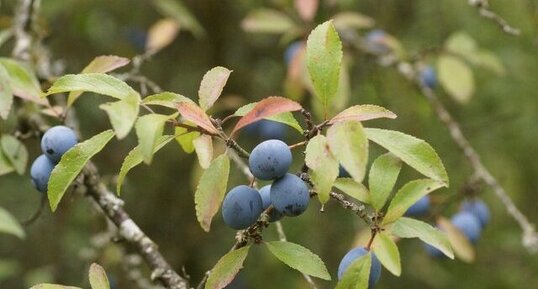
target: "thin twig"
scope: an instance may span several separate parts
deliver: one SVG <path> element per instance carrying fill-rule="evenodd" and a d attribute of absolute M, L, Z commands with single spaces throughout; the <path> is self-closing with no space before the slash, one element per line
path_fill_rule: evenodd
<path fill-rule="evenodd" d="M 421 90 L 424 95 L 429 101 L 431 105 L 435 110 L 438 117 L 447 128 L 452 139 L 460 148 L 471 165 L 476 175 L 486 183 L 490 187 L 505 206 L 508 212 L 517 222 L 523 231 L 522 243 L 530 252 L 538 252 L 538 234 L 535 229 L 535 227 L 517 207 L 504 189 L 497 180 L 483 164 L 478 154 L 463 134 L 459 125 L 437 97 L 433 90 L 421 85 Z"/>
<path fill-rule="evenodd" d="M 480 16 L 490 20 L 496 24 L 507 34 L 515 36 L 520 36 L 520 30 L 511 26 L 506 20 L 497 14 L 493 11 L 489 9 L 489 0 L 469 0 L 469 5 L 476 7 Z"/>

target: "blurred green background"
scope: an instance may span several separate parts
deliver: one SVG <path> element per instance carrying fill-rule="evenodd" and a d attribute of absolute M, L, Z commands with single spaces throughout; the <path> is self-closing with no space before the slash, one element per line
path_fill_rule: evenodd
<path fill-rule="evenodd" d="M 485 70 L 473 68 L 477 90 L 468 104 L 462 105 L 455 102 L 439 88 L 441 99 L 457 119 L 484 162 L 531 221 L 537 222 L 538 126 L 538 0 L 490 0 L 493 9 L 523 32 L 518 38 L 504 34 L 495 24 L 478 16 L 477 11 L 463 0 L 384 0 L 322 0 L 314 21 L 319 24 L 341 11 L 356 11 L 375 19 L 376 25 L 397 38 L 411 56 L 429 47 L 440 47 L 451 33 L 464 30 L 475 39 L 479 46 L 496 54 L 506 69 L 506 74 L 499 76 Z M 212 67 L 220 65 L 233 70 L 223 95 L 234 107 L 272 95 L 285 95 L 284 84 L 287 68 L 283 55 L 287 45 L 276 35 L 248 33 L 241 29 L 241 22 L 249 12 L 262 7 L 276 9 L 298 21 L 292 1 L 238 1 L 182 0 L 205 30 L 205 36 L 197 37 L 183 29 L 173 43 L 154 56 L 142 66 L 141 72 L 167 90 L 195 98 L 201 78 Z M 200 169 L 193 155 L 187 155 L 175 144 L 171 144 L 157 154 L 151 166 L 140 165 L 128 175 L 122 196 L 132 217 L 159 246 L 161 251 L 177 271 L 184 267 L 194 286 L 234 242 L 234 231 L 224 226 L 219 214 L 215 217 L 210 234 L 203 232 L 195 218 L 193 192 Z M 83 197 L 71 194 L 66 197 L 55 215 L 47 209 L 37 222 L 27 228 L 27 238 L 23 241 L 7 235 L 0 235 L 0 288 L 28 288 L 37 282 L 52 282 L 88 288 L 87 269 L 93 261 L 102 264 L 120 288 L 137 288 L 126 276 L 121 264 L 121 245 L 111 243 L 96 251 L 96 235 L 106 229 L 106 222 Z M 538 259 L 521 247 L 521 231 L 489 189 L 484 189 L 482 197 L 492 209 L 492 219 L 477 247 L 476 263 L 466 264 L 460 261 L 436 260 L 426 255 L 419 240 L 405 240 L 399 243 L 403 272 L 401 277 L 395 277 L 385 270 L 376 288 L 449 288 L 472 289 L 531 288 L 538 283 Z M 142 52 L 147 29 L 163 16 L 150 1 L 120 0 L 44 0 L 39 20 L 47 32 L 44 42 L 69 73 L 77 73 L 97 55 L 111 54 L 130 58 Z M 453 143 L 423 96 L 394 69 L 381 67 L 370 55 L 346 51 L 352 65 L 350 72 L 351 91 L 349 104 L 380 104 L 398 114 L 397 120 L 369 122 L 368 126 L 396 129 L 428 141 L 441 156 L 451 179 L 451 188 L 433 193 L 440 198 L 458 192 L 472 172 L 463 155 Z M 306 246 L 323 259 L 334 279 L 339 261 L 351 247 L 364 225 L 361 220 L 330 202 L 320 214 L 318 202 L 312 202 L 308 211 L 300 217 L 282 220 L 290 241 Z M 235 288 L 309 288 L 301 275 L 278 261 L 262 246 L 253 248 Z M 0 204 L 22 221 L 39 207 L 41 195 L 32 188 L 28 176 L 9 175 L 0 177 Z M 113 142 L 94 159 L 111 189 L 124 157 L 137 142 L 132 133 L 126 140 Z M 83 139 L 109 127 L 106 116 L 97 106 L 104 98 L 86 94 L 76 103 Z M 0 29 L 8 29 L 16 1 L 0 1 Z M 246 182 L 239 171 L 233 169 L 229 187 Z M 33 160 L 39 153 L 38 139 L 26 142 Z M 239 141 L 250 149 L 255 145 L 253 138 L 243 134 Z M 399 183 L 419 176 L 406 167 Z M 9 42 L 0 47 L 0 55 L 9 57 L 13 44 Z M 278 238 L 271 226 L 263 235 L 268 241 Z M 296 132 L 289 130 L 288 142 L 293 143 L 301 138 Z M 336 282 L 316 281 L 320 288 L 332 288 Z M 0 122 L 2 132 L 8 132 L 13 127 L 8 122 Z M 458 204 L 454 204 L 445 212 L 446 217 L 457 210 Z M 294 169 L 300 167 L 300 154 L 295 154 Z M 370 160 L 382 150 L 373 148 Z M 224 115 L 227 108 L 221 108 L 215 115 Z M 362 36 L 369 29 L 357 31 Z"/>

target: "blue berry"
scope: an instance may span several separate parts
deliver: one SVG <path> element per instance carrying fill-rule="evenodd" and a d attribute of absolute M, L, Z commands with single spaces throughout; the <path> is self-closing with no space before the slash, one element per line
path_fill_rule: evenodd
<path fill-rule="evenodd" d="M 284 176 L 288 170 L 292 162 L 292 154 L 287 144 L 279 140 L 272 139 L 263 142 L 257 145 L 253 150 L 249 158 L 249 166 L 250 170 L 255 177 L 262 180 L 269 180 L 278 178 Z"/>
<path fill-rule="evenodd" d="M 481 227 L 480 222 L 477 217 L 473 214 L 465 211 L 462 211 L 453 216 L 451 220 L 452 224 L 457 228 L 468 238 L 471 243 L 475 244 L 478 240 L 480 236 L 482 228 Z"/>
<path fill-rule="evenodd" d="M 274 181 L 270 189 L 270 199 L 274 207 L 285 216 L 297 216 L 303 213 L 307 209 L 310 197 L 308 188 L 302 179 L 292 174 L 287 173 L 286 175 L 281 178 Z"/>
<path fill-rule="evenodd" d="M 262 207 L 262 200 L 259 193 L 254 189 L 245 185 L 241 185 L 232 189 L 226 196 L 223 202 L 222 209 L 222 213 L 224 221 L 228 226 L 236 230 L 245 229 L 256 222 L 263 210 Z"/>
<path fill-rule="evenodd" d="M 475 199 L 473 200 L 468 200 L 462 203 L 462 211 L 466 211 L 471 213 L 475 215 L 478 219 L 480 222 L 482 229 L 489 221 L 490 217 L 490 213 L 489 209 L 485 203 L 481 200 L 479 199 Z"/>
<path fill-rule="evenodd" d="M 433 67 L 431 66 L 427 66 L 421 71 L 420 75 L 420 79 L 423 84 L 424 85 L 432 89 L 437 85 L 437 78 L 436 73 Z"/>
<path fill-rule="evenodd" d="M 43 136 L 41 143 L 41 148 L 44 154 L 55 163 L 59 162 L 63 154 L 73 147 L 78 142 L 76 134 L 69 128 L 65 126 L 56 126 L 47 130 Z"/>
<path fill-rule="evenodd" d="M 272 203 L 271 204 L 270 193 L 271 185 L 266 185 L 259 190 L 260 195 L 262 200 L 262 204 L 263 210 L 266 210 Z M 279 220 L 284 216 L 277 209 L 273 207 L 273 210 L 271 211 L 270 218 L 270 222 L 274 222 Z"/>
<path fill-rule="evenodd" d="M 428 194 L 420 199 L 407 210 L 405 214 L 407 216 L 419 216 L 424 215 L 428 212 L 430 205 L 430 198 Z"/>
<path fill-rule="evenodd" d="M 31 177 L 33 186 L 39 191 L 46 194 L 50 176 L 53 169 L 54 169 L 55 165 L 46 155 L 42 154 L 37 158 L 33 162 L 31 167 L 30 172 Z"/>

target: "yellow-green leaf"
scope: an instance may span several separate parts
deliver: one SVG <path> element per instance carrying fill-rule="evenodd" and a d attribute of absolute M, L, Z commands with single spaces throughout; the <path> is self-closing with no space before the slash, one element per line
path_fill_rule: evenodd
<path fill-rule="evenodd" d="M 15 169 L 11 163 L 9 161 L 7 157 L 1 149 L 0 150 L 0 176 L 6 174 L 13 172 Z"/>
<path fill-rule="evenodd" d="M 213 158 L 213 141 L 211 135 L 202 134 L 193 140 L 192 143 L 195 149 L 200 166 L 204 169 L 207 169 L 210 165 Z"/>
<path fill-rule="evenodd" d="M 401 274 L 401 265 L 399 252 L 397 247 L 394 241 L 390 236 L 383 232 L 379 232 L 376 236 L 373 243 L 373 250 L 376 256 L 384 267 L 394 275 L 399 277 Z"/>
<path fill-rule="evenodd" d="M 166 121 L 173 118 L 177 116 L 177 112 L 176 114 L 172 115 L 150 114 L 142 116 L 137 120 L 135 127 L 136 132 L 138 139 L 140 149 L 146 164 L 150 164 L 152 160 L 155 148 L 159 139 L 162 135 Z"/>
<path fill-rule="evenodd" d="M 22 227 L 19 223 L 8 211 L 1 207 L 0 208 L 0 233 L 10 234 L 15 236 L 21 239 L 24 239 L 26 235 Z"/>
<path fill-rule="evenodd" d="M 131 130 L 138 116 L 139 110 L 139 99 L 133 96 L 130 96 L 126 98 L 115 102 L 113 102 L 100 105 L 100 108 L 106 112 L 110 120 L 111 124 L 113 128 L 116 133 L 118 139 L 121 139 L 127 136 Z"/>
<path fill-rule="evenodd" d="M 157 105 L 166 107 L 174 109 L 176 109 L 176 103 L 185 101 L 186 102 L 194 103 L 192 100 L 182 95 L 170 92 L 163 92 L 161 93 L 160 93 L 148 96 L 142 100 L 142 104 L 149 105 Z"/>
<path fill-rule="evenodd" d="M 328 272 L 324 263 L 318 256 L 302 246 L 286 241 L 274 241 L 270 242 L 265 242 L 265 244 L 271 253 L 285 264 L 305 274 L 327 280 L 331 280 L 331 276 Z"/>
<path fill-rule="evenodd" d="M 190 153 L 194 152 L 195 148 L 193 142 L 200 134 L 200 133 L 196 131 L 188 132 L 187 128 L 180 127 L 176 127 L 175 130 L 176 140 L 180 146 L 185 152 L 190 154 Z"/>
<path fill-rule="evenodd" d="M 418 238 L 424 242 L 440 250 L 448 257 L 452 259 L 454 258 L 454 253 L 447 235 L 440 230 L 422 221 L 405 217 L 401 217 L 391 225 L 390 230 L 391 233 L 401 238 Z"/>
<path fill-rule="evenodd" d="M 28 157 L 28 152 L 24 144 L 16 138 L 10 135 L 2 135 L 0 139 L 1 150 L 2 150 L 9 161 L 18 174 L 20 175 L 24 174 L 27 165 Z"/>
<path fill-rule="evenodd" d="M 399 174 L 402 166 L 401 160 L 391 153 L 386 153 L 386 154 L 379 156 L 373 163 L 370 169 L 368 183 L 371 194 L 371 204 L 378 212 L 382 209 L 391 193 L 397 180 Z"/>
<path fill-rule="evenodd" d="M 10 88 L 13 94 L 19 97 L 42 105 L 45 105 L 49 102 L 39 96 L 42 94 L 39 82 L 35 74 L 28 64 L 22 62 L 7 58 L 0 57 L 0 65 L 4 67 L 9 77 Z"/>
<path fill-rule="evenodd" d="M 439 81 L 448 94 L 460 103 L 464 104 L 468 102 L 474 92 L 474 88 L 475 86 L 473 73 L 467 64 L 455 56 L 449 55 L 442 55 L 437 59 L 437 64 L 439 75 Z"/>
<path fill-rule="evenodd" d="M 315 95 L 324 108 L 326 117 L 327 108 L 336 94 L 338 90 L 342 60 L 342 44 L 334 26 L 332 21 L 327 21 L 314 29 L 309 36 L 307 42 L 307 68 L 312 82 Z"/>
<path fill-rule="evenodd" d="M 322 135 L 318 135 L 309 140 L 306 150 L 305 162 L 310 170 L 309 172 L 311 180 L 316 190 L 320 202 L 324 204 L 329 200 L 329 194 L 334 182 L 338 175 L 338 163 L 330 149 L 329 144 L 326 137 Z"/>
<path fill-rule="evenodd" d="M 364 177 L 368 160 L 368 139 L 367 139 L 362 126 L 360 122 L 352 121 L 345 122 L 340 122 L 333 125 L 327 130 L 327 137 L 329 144 L 331 150 L 339 162 L 348 172 L 356 182 L 361 183 Z"/>
<path fill-rule="evenodd" d="M 386 214 L 383 220 L 383 224 L 387 224 L 391 223 L 395 221 L 402 216 L 403 216 L 407 209 L 417 202 L 420 199 L 424 196 L 435 190 L 444 186 L 444 184 L 438 181 L 430 179 L 421 179 L 417 180 L 411 181 L 406 184 L 396 193 L 389 206 Z"/>
<path fill-rule="evenodd" d="M 207 232 L 209 231 L 212 219 L 218 211 L 226 192 L 230 166 L 230 162 L 228 157 L 226 154 L 222 154 L 213 160 L 208 168 L 203 173 L 199 181 L 195 194 L 195 205 L 197 218 L 202 228 Z"/>
<path fill-rule="evenodd" d="M 63 285 L 53 284 L 39 284 L 31 287 L 30 289 L 82 289 L 79 287 L 67 286 Z"/>
<path fill-rule="evenodd" d="M 359 121 L 364 121 L 381 118 L 386 118 L 393 119 L 397 117 L 394 113 L 380 106 L 374 105 L 356 105 L 348 108 L 344 110 L 335 116 L 330 120 L 330 123 L 335 123 L 339 122 L 352 120 Z"/>
<path fill-rule="evenodd" d="M 90 265 L 89 274 L 89 278 L 90 284 L 92 289 L 110 289 L 110 286 L 108 278 L 106 273 L 104 269 L 99 265 L 95 263 L 94 263 Z"/>
<path fill-rule="evenodd" d="M 13 92 L 11 88 L 9 79 L 9 75 L 3 65 L 0 65 L 0 118 L 7 119 L 11 109 L 13 102 Z"/>
<path fill-rule="evenodd" d="M 121 187 L 128 172 L 133 168 L 143 162 L 143 156 L 141 151 L 140 146 L 137 146 L 131 150 L 124 160 L 121 167 L 120 171 L 118 175 L 116 190 L 119 196 L 121 192 Z M 154 154 L 163 147 L 169 142 L 175 138 L 175 136 L 165 135 L 158 139 L 154 148 L 153 154 Z"/>
<path fill-rule="evenodd" d="M 48 195 L 50 206 L 52 211 L 55 211 L 59 203 L 69 186 L 75 179 L 90 159 L 92 157 L 103 149 L 106 144 L 113 138 L 114 134 L 113 130 L 107 130 L 83 142 L 79 143 L 66 152 L 62 157 L 59 163 L 55 167 L 51 174 L 48 185 Z"/>
<path fill-rule="evenodd" d="M 249 253 L 250 245 L 229 252 L 222 257 L 217 263 L 211 271 L 204 288 L 207 289 L 221 289 L 227 286 L 234 279 L 238 272 L 242 269 L 244 261 Z"/>
<path fill-rule="evenodd" d="M 444 183 L 448 187 L 449 181 L 447 173 L 441 160 L 433 148 L 425 141 L 397 131 L 371 128 L 366 128 L 365 131 L 368 138 L 372 141 L 383 147 L 394 154 L 404 162 L 419 172 L 426 176 Z"/>
<path fill-rule="evenodd" d="M 277 10 L 263 8 L 251 11 L 241 23 L 241 27 L 247 32 L 260 33 L 271 33 L 280 34 L 285 33 L 292 29 L 295 25 L 292 19 L 285 14 Z"/>
<path fill-rule="evenodd" d="M 200 106 L 203 110 L 207 110 L 212 107 L 215 102 L 220 96 L 227 81 L 232 71 L 224 67 L 218 66 L 213 68 L 206 73 L 203 78 L 198 92 L 199 98 L 199 102 Z"/>

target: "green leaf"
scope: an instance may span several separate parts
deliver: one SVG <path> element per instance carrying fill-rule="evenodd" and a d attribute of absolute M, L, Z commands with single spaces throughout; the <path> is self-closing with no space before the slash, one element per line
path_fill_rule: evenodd
<path fill-rule="evenodd" d="M 127 65 L 130 61 L 129 59 L 122 57 L 111 55 L 104 55 L 96 57 L 83 69 L 81 73 L 106 73 L 114 70 L 120 67 Z M 70 107 L 78 98 L 83 92 L 77 91 L 73 91 L 69 93 L 67 102 L 67 106 Z"/>
<path fill-rule="evenodd" d="M 250 249 L 250 245 L 229 252 L 222 257 L 217 263 L 211 271 L 204 288 L 207 289 L 221 289 L 227 286 L 234 279 L 237 274 L 241 269 Z"/>
<path fill-rule="evenodd" d="M 67 286 L 55 284 L 40 284 L 33 286 L 29 289 L 82 289 L 78 287 Z"/>
<path fill-rule="evenodd" d="M 369 276 L 370 276 L 371 261 L 372 255 L 369 253 L 361 257 L 351 263 L 338 283 L 335 289 L 367 289 L 368 287 Z"/>
<path fill-rule="evenodd" d="M 422 140 L 406 134 L 396 131 L 371 128 L 366 128 L 365 131 L 368 138 L 372 141 L 383 147 L 394 154 L 404 162 L 426 176 L 436 180 L 442 181 L 447 187 L 449 183 L 448 175 L 441 160 L 433 148 L 429 144 Z"/>
<path fill-rule="evenodd" d="M 48 95 L 65 92 L 78 91 L 87 91 L 99 94 L 110 96 L 120 100 L 131 98 L 140 99 L 138 92 L 137 92 L 127 84 L 119 79 L 110 75 L 102 73 L 86 73 L 82 74 L 71 74 L 65 75 L 57 79 L 49 89 L 47 90 L 46 95 Z"/>
<path fill-rule="evenodd" d="M 306 149 L 305 163 L 309 167 L 310 171 L 309 173 L 312 182 L 316 190 L 319 199 L 322 204 L 326 203 L 330 199 L 329 194 L 334 182 L 338 175 L 338 163 L 330 149 L 328 141 L 326 137 L 322 135 L 317 135 L 308 142 Z"/>
<path fill-rule="evenodd" d="M 373 251 L 375 252 L 376 256 L 384 267 L 394 275 L 397 276 L 401 276 L 401 268 L 400 257 L 398 249 L 395 243 L 390 236 L 383 232 L 379 232 L 376 236 L 373 243 Z"/>
<path fill-rule="evenodd" d="M 9 75 L 3 65 L 0 65 L 0 118 L 7 119 L 11 109 L 13 102 L 13 92 L 11 88 L 9 79 Z"/>
<path fill-rule="evenodd" d="M 203 134 L 194 139 L 192 143 L 195 149 L 198 159 L 200 165 L 203 169 L 207 169 L 210 165 L 213 158 L 213 142 L 212 137 L 208 135 Z"/>
<path fill-rule="evenodd" d="M 303 129 L 295 118 L 291 112 L 284 112 L 279 114 L 278 114 L 265 118 L 265 119 L 285 124 L 295 129 L 301 133 L 303 132 Z M 234 114 L 236 116 L 243 116 L 247 114 L 249 112 L 256 106 L 257 102 L 255 102 L 243 106 L 238 109 L 237 110 Z"/>
<path fill-rule="evenodd" d="M 173 115 L 150 114 L 146 115 L 140 117 L 136 123 L 135 127 L 138 140 L 142 155 L 146 164 L 150 164 L 152 160 L 156 145 L 158 141 L 162 136 L 165 124 L 168 120 L 176 117 L 177 113 Z"/>
<path fill-rule="evenodd" d="M 368 183 L 371 194 L 371 204 L 378 212 L 382 209 L 391 193 L 397 180 L 399 174 L 402 166 L 401 160 L 391 153 L 386 153 L 386 154 L 379 156 L 373 163 L 370 169 Z"/>
<path fill-rule="evenodd" d="M 417 202 L 420 199 L 424 196 L 435 190 L 444 186 L 444 184 L 438 181 L 430 179 L 421 179 L 417 180 L 411 181 L 406 184 L 396 193 L 389 206 L 386 214 L 383 220 L 383 224 L 387 224 L 391 223 L 395 221 L 402 216 L 403 216 L 407 209 Z"/>
<path fill-rule="evenodd" d="M 450 55 L 441 55 L 437 61 L 437 65 L 439 73 L 439 80 L 441 84 L 450 96 L 463 105 L 468 102 L 474 92 L 475 83 L 472 71 L 467 64 L 458 58 Z"/>
<path fill-rule="evenodd" d="M 370 204 L 371 200 L 370 194 L 367 188 L 361 183 L 356 183 L 353 179 L 349 178 L 339 178 L 334 182 L 334 186 L 338 189 L 349 196 L 355 198 L 363 203 Z"/>
<path fill-rule="evenodd" d="M 10 135 L 2 135 L 0 139 L 1 149 L 3 150 L 4 154 L 15 169 L 18 174 L 21 175 L 25 172 L 28 160 L 28 152 L 24 144 L 16 138 Z"/>
<path fill-rule="evenodd" d="M 0 150 L 0 176 L 3 175 L 13 172 L 15 169 L 11 163 L 9 161 L 7 157 L 1 149 Z"/>
<path fill-rule="evenodd" d="M 418 238 L 424 242 L 440 250 L 448 257 L 452 259 L 454 258 L 452 247 L 447 237 L 447 235 L 438 229 L 433 227 L 425 222 L 410 218 L 402 217 L 395 221 L 390 228 L 391 233 L 401 238 Z"/>
<path fill-rule="evenodd" d="M 139 99 L 132 96 L 119 101 L 100 105 L 100 108 L 106 112 L 109 117 L 112 126 L 115 131 L 118 138 L 119 139 L 126 137 L 131 130 L 138 116 L 139 110 Z"/>
<path fill-rule="evenodd" d="M 28 64 L 7 58 L 0 58 L 0 63 L 5 69 L 9 77 L 10 86 L 13 94 L 21 98 L 32 101 L 41 105 L 45 105 L 49 102 L 39 96 L 42 94 L 38 79 Z"/>
<path fill-rule="evenodd" d="M 121 167 L 118 175 L 116 191 L 119 196 L 121 192 L 121 187 L 128 172 L 133 168 L 143 162 L 143 156 L 140 148 L 141 147 L 137 146 L 131 150 L 124 160 Z M 176 137 L 174 136 L 166 135 L 159 138 L 156 143 L 153 154 L 154 154 L 158 151 L 168 143 Z"/>
<path fill-rule="evenodd" d="M 456 256 L 460 259 L 465 262 L 470 263 L 474 262 L 476 256 L 474 247 L 465 235 L 448 220 L 443 217 L 438 217 L 437 221 L 439 228 L 445 232 L 450 243 L 453 249 Z"/>
<path fill-rule="evenodd" d="M 0 233 L 4 233 L 13 235 L 21 239 L 25 239 L 25 233 L 22 227 L 19 223 L 8 211 L 1 207 L 0 208 Z"/>
<path fill-rule="evenodd" d="M 89 139 L 74 146 L 63 155 L 59 163 L 56 165 L 51 174 L 48 185 L 48 196 L 51 209 L 54 212 L 63 196 L 69 186 L 75 179 L 90 159 L 92 157 L 103 149 L 106 144 L 113 138 L 114 134 L 113 130 L 107 130 L 96 135 Z"/>
<path fill-rule="evenodd" d="M 226 154 L 223 154 L 212 161 L 208 169 L 203 172 L 197 187 L 195 194 L 195 204 L 197 219 L 204 231 L 209 232 L 212 219 L 218 211 L 226 192 L 230 167 L 230 160 Z"/>
<path fill-rule="evenodd" d="M 173 18 L 177 20 L 180 25 L 181 29 L 185 29 L 191 31 L 195 37 L 200 38 L 205 35 L 205 31 L 198 21 L 193 15 L 181 1 L 171 0 L 156 0 L 152 2 L 158 11 L 164 15 Z"/>
<path fill-rule="evenodd" d="M 362 126 L 360 122 L 352 121 L 348 121 L 346 122 L 340 122 L 333 125 L 327 130 L 327 138 L 329 143 L 330 149 L 336 157 L 336 158 L 357 183 L 361 183 L 364 177 L 368 160 L 368 142 Z"/>
<path fill-rule="evenodd" d="M 215 102 L 220 96 L 227 81 L 232 71 L 224 67 L 218 66 L 213 68 L 206 73 L 203 78 L 198 92 L 199 98 L 199 102 L 200 106 L 203 110 L 207 110 L 212 107 Z"/>
<path fill-rule="evenodd" d="M 99 265 L 95 263 L 94 263 L 90 265 L 89 274 L 89 278 L 90 284 L 92 289 L 110 289 L 109 281 L 106 273 L 104 269 Z"/>
<path fill-rule="evenodd" d="M 194 104 L 194 102 L 190 99 L 182 95 L 170 92 L 163 92 L 161 93 L 148 96 L 142 100 L 142 104 L 149 105 L 157 105 L 166 107 L 174 109 L 176 109 L 176 103 L 181 102 L 189 102 Z"/>
<path fill-rule="evenodd" d="M 315 95 L 324 108 L 326 117 L 327 109 L 331 101 L 337 93 L 338 89 L 342 59 L 342 44 L 333 24 L 332 21 L 327 21 L 314 29 L 309 36 L 307 42 L 307 68 L 312 82 Z"/>
<path fill-rule="evenodd" d="M 263 8 L 251 11 L 241 23 L 241 26 L 245 31 L 253 33 L 268 33 L 281 34 L 285 33 L 294 28 L 295 25 L 292 19 L 287 16 L 286 14 L 276 10 Z"/>
<path fill-rule="evenodd" d="M 323 261 L 315 254 L 306 248 L 290 242 L 282 241 L 273 241 L 271 242 L 265 242 L 265 244 L 271 253 L 281 261 L 292 268 L 297 270 L 305 274 L 327 280 L 331 280 L 331 277 L 327 270 Z"/>
<path fill-rule="evenodd" d="M 200 134 L 200 133 L 196 131 L 188 132 L 187 128 L 180 127 L 176 127 L 175 130 L 175 135 L 177 135 L 176 140 L 180 146 L 185 152 L 190 154 L 190 153 L 194 152 L 195 148 L 193 142 Z"/>

